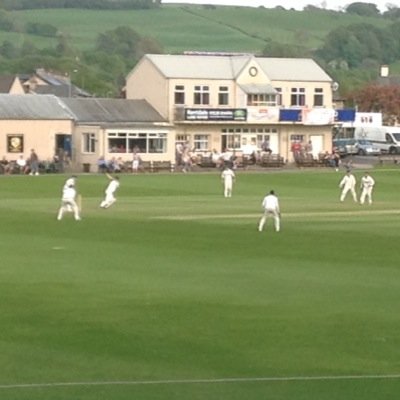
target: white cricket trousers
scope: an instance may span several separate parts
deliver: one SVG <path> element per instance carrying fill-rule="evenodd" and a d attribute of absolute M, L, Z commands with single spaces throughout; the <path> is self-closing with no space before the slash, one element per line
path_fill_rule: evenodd
<path fill-rule="evenodd" d="M 260 218 L 259 226 L 258 228 L 260 232 L 262 231 L 267 219 L 270 217 L 274 217 L 274 221 L 275 231 L 278 232 L 280 231 L 280 220 L 279 213 L 274 209 L 265 209 L 264 213 L 261 219 Z"/>
<path fill-rule="evenodd" d="M 224 197 L 231 197 L 232 195 L 232 189 L 233 185 L 232 182 L 228 182 L 224 184 Z"/>
<path fill-rule="evenodd" d="M 74 199 L 63 199 L 58 214 L 57 219 L 60 220 L 64 217 L 63 216 L 64 212 L 68 212 L 73 211 L 75 220 L 80 220 L 79 209 Z"/>
<path fill-rule="evenodd" d="M 360 204 L 364 204 L 365 200 L 368 199 L 368 203 L 371 204 L 372 204 L 372 187 L 364 187 L 361 194 L 360 199 Z"/>
<path fill-rule="evenodd" d="M 105 198 L 101 203 L 100 207 L 104 208 L 108 208 L 109 207 L 114 203 L 115 203 L 116 199 L 114 196 L 114 194 L 109 192 L 106 192 L 106 194 Z"/>
<path fill-rule="evenodd" d="M 357 202 L 357 198 L 356 193 L 354 188 L 344 187 L 341 194 L 340 199 L 341 202 L 343 202 L 349 190 L 351 192 L 354 202 Z"/>

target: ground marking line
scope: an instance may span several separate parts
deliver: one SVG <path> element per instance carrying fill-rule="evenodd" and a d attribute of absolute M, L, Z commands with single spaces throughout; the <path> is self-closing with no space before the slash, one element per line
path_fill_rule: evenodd
<path fill-rule="evenodd" d="M 183 384 L 202 384 L 225 383 L 258 382 L 272 382 L 305 381 L 328 381 L 351 380 L 377 380 L 400 379 L 400 374 L 393 374 L 389 375 L 349 375 L 327 376 L 310 376 L 276 377 L 233 378 L 200 379 L 176 380 L 159 380 L 131 381 L 77 382 L 64 382 L 44 383 L 20 384 L 0 385 L 0 389 L 36 388 L 53 387 L 89 386 L 137 385 L 160 385 Z"/>
<path fill-rule="evenodd" d="M 283 218 L 319 217 L 329 217 L 354 216 L 387 215 L 400 214 L 400 209 L 392 209 L 390 210 L 374 210 L 344 211 L 325 211 L 290 213 L 283 213 Z M 172 215 L 164 216 L 153 216 L 149 219 L 166 220 L 192 220 L 215 219 L 220 219 L 237 218 L 241 219 L 250 218 L 256 218 L 260 216 L 262 212 L 258 213 L 246 214 L 216 214 L 180 215 L 170 216 Z"/>

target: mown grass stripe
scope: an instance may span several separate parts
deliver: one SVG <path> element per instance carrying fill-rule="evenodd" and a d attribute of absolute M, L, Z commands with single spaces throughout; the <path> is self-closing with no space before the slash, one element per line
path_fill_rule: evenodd
<path fill-rule="evenodd" d="M 236 383 L 245 382 L 272 382 L 305 381 L 329 381 L 352 380 L 377 380 L 400 379 L 400 374 L 388 374 L 386 375 L 351 375 L 329 376 L 299 376 L 277 377 L 250 377 L 224 378 L 204 379 L 158 380 L 128 381 L 105 381 L 83 382 L 64 382 L 42 383 L 18 384 L 0 385 L 0 389 L 36 388 L 55 387 L 82 386 L 101 386 L 146 385 L 169 385 L 192 384 Z"/>

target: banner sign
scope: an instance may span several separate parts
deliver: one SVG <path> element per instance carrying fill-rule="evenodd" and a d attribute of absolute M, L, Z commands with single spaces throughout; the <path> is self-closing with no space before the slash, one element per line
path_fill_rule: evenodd
<path fill-rule="evenodd" d="M 356 116 L 356 112 L 355 109 L 338 109 L 337 111 L 336 109 L 335 120 L 337 122 L 352 122 L 354 121 Z"/>
<path fill-rule="evenodd" d="M 280 112 L 279 108 L 275 107 L 249 107 L 247 108 L 248 112 L 248 122 L 255 122 L 272 123 L 279 122 L 279 118 Z"/>
<path fill-rule="evenodd" d="M 247 121 L 247 109 L 197 109 L 189 108 L 185 110 L 185 120 L 190 121 Z"/>
<path fill-rule="evenodd" d="M 280 111 L 279 120 L 281 121 L 296 122 L 300 122 L 301 120 L 301 110 L 299 109 L 281 109 Z"/>
<path fill-rule="evenodd" d="M 315 108 L 311 109 L 302 109 L 302 121 L 304 125 L 328 125 L 334 123 L 335 113 L 335 109 L 323 108 Z"/>

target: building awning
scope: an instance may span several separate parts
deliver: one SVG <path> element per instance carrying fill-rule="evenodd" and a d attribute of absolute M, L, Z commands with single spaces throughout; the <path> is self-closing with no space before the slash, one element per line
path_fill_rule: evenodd
<path fill-rule="evenodd" d="M 238 86 L 246 93 L 249 94 L 277 94 L 277 92 L 273 87 L 272 85 L 268 84 L 242 84 Z"/>

